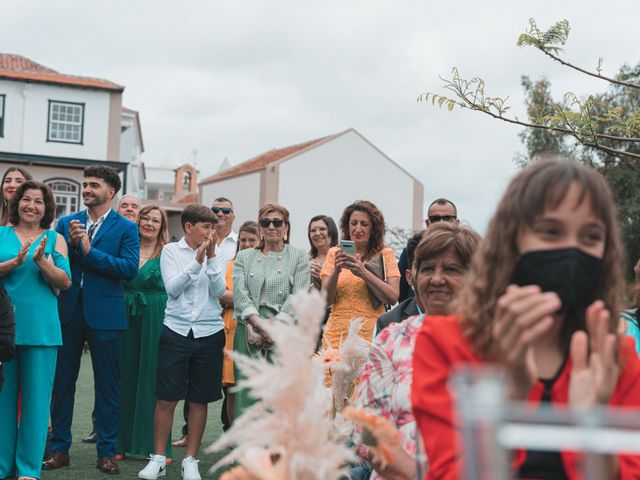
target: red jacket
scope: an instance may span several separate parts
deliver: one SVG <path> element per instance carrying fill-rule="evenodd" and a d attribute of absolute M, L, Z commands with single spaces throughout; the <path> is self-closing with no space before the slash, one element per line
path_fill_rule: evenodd
<path fill-rule="evenodd" d="M 416 341 L 413 360 L 413 379 L 411 397 L 414 415 L 424 443 L 429 462 L 429 470 L 425 480 L 459 480 L 461 471 L 461 452 L 454 419 L 452 398 L 447 385 L 451 370 L 461 364 L 480 364 L 484 361 L 472 355 L 470 345 L 461 332 L 459 317 L 433 317 L 426 319 Z M 636 355 L 632 339 L 626 337 L 621 344 L 622 362 L 623 367 L 615 390 L 610 401 L 611 406 L 640 408 L 640 361 Z M 552 404 L 566 404 L 568 400 L 568 390 L 571 367 L 569 359 L 551 390 Z M 619 455 L 620 479 L 640 479 L 640 456 Z M 578 469 L 579 453 L 562 451 L 561 456 L 569 480 L 579 479 Z M 540 402 L 544 387 L 541 382 L 536 382 L 529 394 L 528 400 L 534 404 Z M 517 468 L 524 464 L 527 452 L 519 451 L 512 465 Z"/>

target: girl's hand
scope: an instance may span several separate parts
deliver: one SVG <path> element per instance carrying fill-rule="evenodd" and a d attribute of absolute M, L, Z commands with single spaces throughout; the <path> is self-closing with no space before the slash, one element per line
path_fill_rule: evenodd
<path fill-rule="evenodd" d="M 586 321 L 588 333 L 581 331 L 575 332 L 572 336 L 570 346 L 570 354 L 572 365 L 571 375 L 569 385 L 569 407 L 579 410 L 586 409 L 596 404 L 607 404 L 611 397 L 616 386 L 620 372 L 617 356 L 618 335 L 609 331 L 610 312 L 605 308 L 604 302 L 597 300 L 586 309 Z"/>
<path fill-rule="evenodd" d="M 496 319 L 492 331 L 495 354 L 504 366 L 508 374 L 511 385 L 511 399 L 525 399 L 539 375 L 534 360 L 532 344 L 547 332 L 554 323 L 554 313 L 558 311 L 561 305 L 559 297 L 553 292 L 542 292 L 538 286 L 521 286 L 510 285 L 505 294 L 498 299 L 496 310 Z"/>
<path fill-rule="evenodd" d="M 44 261 L 46 261 L 44 254 L 47 242 L 47 237 L 45 236 L 44 235 L 42 239 L 34 251 L 32 258 L 34 262 L 38 265 L 39 265 Z"/>

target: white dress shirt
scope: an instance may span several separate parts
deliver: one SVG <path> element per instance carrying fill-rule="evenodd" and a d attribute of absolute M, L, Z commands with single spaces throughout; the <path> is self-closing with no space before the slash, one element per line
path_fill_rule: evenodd
<path fill-rule="evenodd" d="M 238 234 L 233 231 L 231 231 L 229 235 L 223 239 L 220 243 L 216 248 L 216 255 L 221 261 L 224 260 L 226 266 L 230 260 L 232 260 L 236 255 L 238 238 Z"/>
<path fill-rule="evenodd" d="M 85 231 L 88 232 L 91 226 L 95 223 L 96 226 L 92 234 L 91 240 L 92 242 L 99 230 L 107 217 L 110 213 L 112 209 L 110 207 L 107 212 L 98 218 L 97 221 L 93 222 L 92 218 L 87 208 L 86 215 L 86 220 Z"/>
<path fill-rule="evenodd" d="M 215 257 L 207 260 L 201 264 L 195 260 L 196 251 L 189 246 L 184 237 L 179 241 L 165 245 L 160 256 L 161 274 L 168 297 L 165 312 L 164 324 L 173 331 L 185 337 L 192 331 L 194 338 L 198 338 L 212 335 L 223 329 L 223 322 L 221 316 L 222 308 L 217 298 L 225 292 L 225 278 L 224 269 L 220 267 L 220 261 Z"/>

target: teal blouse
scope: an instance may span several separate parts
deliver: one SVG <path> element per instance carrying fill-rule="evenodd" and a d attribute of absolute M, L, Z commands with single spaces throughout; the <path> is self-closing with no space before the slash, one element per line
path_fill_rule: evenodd
<path fill-rule="evenodd" d="M 33 261 L 32 256 L 43 235 L 47 235 L 47 243 L 44 255 L 51 255 L 56 266 L 64 271 L 71 277 L 70 267 L 68 259 L 55 250 L 58 234 L 52 230 L 47 230 L 31 244 L 26 260 L 3 278 L 4 285 L 14 307 L 16 326 L 16 345 L 47 346 L 58 346 L 62 344 L 61 329 L 58 313 L 57 297 L 37 266 Z M 21 247 L 21 243 L 13 228 L 9 226 L 0 227 L 0 262 L 10 260 L 17 255 Z"/>

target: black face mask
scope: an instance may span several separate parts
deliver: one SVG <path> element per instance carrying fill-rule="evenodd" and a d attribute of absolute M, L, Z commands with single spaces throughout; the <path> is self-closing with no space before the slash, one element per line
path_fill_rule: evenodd
<path fill-rule="evenodd" d="M 562 303 L 560 311 L 565 314 L 583 310 L 594 300 L 595 292 L 598 285 L 602 264 L 602 260 L 590 255 L 577 248 L 566 248 L 566 249 L 531 251 L 522 255 L 516 265 L 513 280 L 518 286 L 533 285 L 538 285 L 543 292 L 555 292 L 559 297 Z"/>

